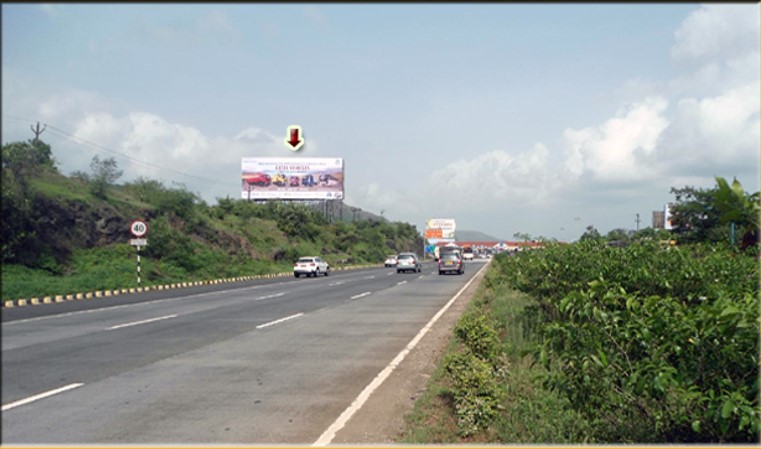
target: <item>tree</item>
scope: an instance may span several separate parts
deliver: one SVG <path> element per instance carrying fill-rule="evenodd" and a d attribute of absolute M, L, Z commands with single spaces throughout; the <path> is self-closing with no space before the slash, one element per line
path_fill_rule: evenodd
<path fill-rule="evenodd" d="M 517 232 L 513 234 L 513 238 L 514 237 L 525 242 L 532 240 L 532 239 L 531 235 L 527 233 Z"/>
<path fill-rule="evenodd" d="M 606 234 L 605 239 L 607 241 L 616 241 L 627 242 L 631 240 L 632 236 L 632 232 L 621 228 L 613 229 Z"/>
<path fill-rule="evenodd" d="M 52 155 L 51 147 L 47 144 L 40 140 L 30 140 L 26 142 L 14 142 L 2 146 L 2 165 L 3 171 L 11 171 L 13 175 L 24 193 L 28 193 L 28 178 L 42 171 L 49 170 L 56 170 L 55 164 Z"/>
<path fill-rule="evenodd" d="M 108 158 L 101 161 L 98 155 L 95 155 L 92 160 L 90 166 L 92 173 L 90 180 L 91 186 L 91 191 L 94 196 L 104 199 L 106 198 L 106 189 L 122 176 L 123 171 L 117 169 L 117 164 L 113 157 Z"/>
<path fill-rule="evenodd" d="M 663 229 L 655 229 L 651 227 L 648 227 L 635 231 L 631 234 L 631 240 L 669 240 L 671 237 L 671 232 L 667 230 Z"/>
<path fill-rule="evenodd" d="M 735 223 L 739 228 L 743 235 L 742 242 L 742 249 L 745 250 L 748 246 L 757 245 L 759 240 L 759 192 L 752 194 L 747 194 L 743 189 L 740 183 L 735 178 L 731 185 L 723 177 L 716 177 L 717 187 L 714 196 L 714 207 L 720 214 L 720 221 L 723 223 Z"/>
<path fill-rule="evenodd" d="M 603 238 L 597 229 L 592 225 L 588 225 L 585 232 L 584 233 L 580 238 L 580 240 L 595 240 L 599 241 L 603 239 Z"/>
<path fill-rule="evenodd" d="M 715 233 L 709 232 L 720 224 L 720 213 L 714 208 L 714 196 L 717 189 L 703 189 L 686 186 L 680 189 L 672 187 L 670 192 L 674 194 L 677 202 L 670 207 L 672 219 L 673 232 L 679 236 L 679 240 L 686 243 L 693 242 L 718 240 Z"/>

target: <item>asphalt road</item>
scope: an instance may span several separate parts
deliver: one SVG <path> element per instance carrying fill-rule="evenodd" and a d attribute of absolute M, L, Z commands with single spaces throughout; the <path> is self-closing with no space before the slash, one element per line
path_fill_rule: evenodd
<path fill-rule="evenodd" d="M 312 444 L 428 322 L 484 264 L 479 262 L 468 263 L 466 274 L 439 276 L 432 264 L 425 264 L 422 273 L 397 274 L 394 269 L 384 268 L 339 272 L 320 278 L 285 278 L 140 294 L 2 310 L 2 444 Z"/>

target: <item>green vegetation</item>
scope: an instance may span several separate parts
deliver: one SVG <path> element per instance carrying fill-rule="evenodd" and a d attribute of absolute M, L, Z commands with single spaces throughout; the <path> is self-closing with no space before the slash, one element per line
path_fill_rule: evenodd
<path fill-rule="evenodd" d="M 530 296 L 513 290 L 500 270 L 491 267 L 487 272 L 467 310 L 456 326 L 455 334 L 429 381 L 427 389 L 415 404 L 414 410 L 407 416 L 403 435 L 398 444 L 569 444 L 587 442 L 588 426 L 580 414 L 571 409 L 568 401 L 557 392 L 543 388 L 540 377 L 544 372 L 542 366 L 534 363 L 530 351 L 536 346 L 538 339 L 535 319 L 526 311 L 533 304 Z"/>
<path fill-rule="evenodd" d="M 136 286 L 136 250 L 128 244 L 130 222 L 139 217 L 149 224 L 148 245 L 141 250 L 142 286 L 291 271 L 294 260 L 303 255 L 320 255 L 335 267 L 348 264 L 382 263 L 386 254 L 422 248 L 422 237 L 413 225 L 376 219 L 354 220 L 347 222 L 329 220 L 322 211 L 304 204 L 274 201 L 257 203 L 221 197 L 216 205 L 209 205 L 183 187 L 168 188 L 158 181 L 141 178 L 119 185 L 114 182 L 122 175 L 113 159 L 92 158 L 91 173 L 75 173 L 67 178 L 56 169 L 50 147 L 40 141 L 8 143 L 2 147 L 2 277 L 2 296 L 4 300 Z"/>
<path fill-rule="evenodd" d="M 759 403 L 759 193 L 747 194 L 738 183 L 717 177 L 715 189 L 672 189 L 677 201 L 672 207 L 674 232 L 646 229 L 637 232 L 616 229 L 603 236 L 591 224 L 576 244 L 547 243 L 544 249 L 495 258 L 470 307 L 458 323 L 449 346 L 407 422 L 401 442 L 432 444 L 493 443 L 505 444 L 568 444 L 759 443 L 761 411 Z M 741 238 L 734 240 L 733 227 Z"/>
<path fill-rule="evenodd" d="M 405 441 L 422 443 L 420 427 L 432 422 L 447 422 L 449 432 L 438 431 L 438 442 L 549 443 L 759 443 L 759 260 L 753 255 L 738 253 L 725 245 L 708 244 L 668 247 L 645 240 L 620 249 L 590 239 L 573 245 L 550 245 L 542 250 L 495 258 L 471 308 L 458 322 L 454 343 L 428 393 L 408 421 Z M 461 349 L 475 339 L 483 349 Z M 466 360 L 461 354 L 490 354 Z M 479 419 L 463 419 L 463 411 Z M 449 414 L 449 420 L 430 417 Z M 500 336 L 495 344 L 491 328 Z M 502 362 L 486 366 L 488 360 Z"/>

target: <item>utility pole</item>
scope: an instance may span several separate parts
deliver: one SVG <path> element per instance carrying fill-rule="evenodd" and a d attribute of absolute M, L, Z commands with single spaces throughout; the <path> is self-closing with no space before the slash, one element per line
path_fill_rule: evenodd
<path fill-rule="evenodd" d="M 636 213 L 636 217 L 635 221 L 637 225 L 636 229 L 639 230 L 640 218 L 639 213 Z"/>
<path fill-rule="evenodd" d="M 44 125 L 42 130 L 40 130 L 40 124 L 38 121 L 36 124 L 36 129 L 34 126 L 30 125 L 30 127 L 35 136 L 34 142 L 36 142 L 39 140 L 39 136 L 45 131 L 46 127 L 46 125 Z"/>

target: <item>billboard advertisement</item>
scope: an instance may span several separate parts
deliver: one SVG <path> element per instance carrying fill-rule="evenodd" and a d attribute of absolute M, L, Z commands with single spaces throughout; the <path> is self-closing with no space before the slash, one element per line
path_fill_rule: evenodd
<path fill-rule="evenodd" d="M 426 221 L 425 235 L 425 239 L 427 243 L 426 249 L 426 253 L 433 253 L 433 249 L 437 243 L 450 243 L 455 241 L 455 231 L 456 227 L 454 219 L 444 219 L 438 218 L 436 219 L 430 219 Z"/>
<path fill-rule="evenodd" d="M 438 218 L 436 219 L 429 219 L 426 223 L 426 238 L 436 239 L 453 240 L 455 239 L 455 231 L 456 227 L 454 219 L 442 219 Z"/>
<path fill-rule="evenodd" d="M 344 199 L 344 162 L 342 158 L 276 158 L 250 157 L 242 159 L 241 195 L 243 199 L 259 200 L 264 199 L 323 200 Z"/>

